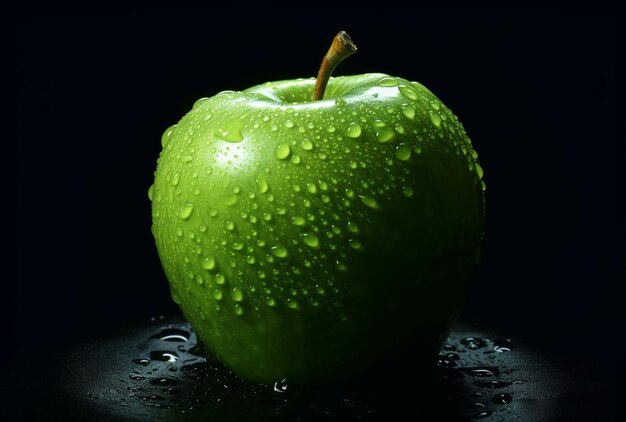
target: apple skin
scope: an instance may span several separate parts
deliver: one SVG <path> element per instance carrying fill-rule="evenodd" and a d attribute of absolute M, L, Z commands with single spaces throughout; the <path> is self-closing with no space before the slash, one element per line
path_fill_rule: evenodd
<path fill-rule="evenodd" d="M 477 154 L 458 119 L 423 85 L 380 73 L 331 78 L 323 101 L 310 102 L 314 79 L 271 82 L 239 92 L 230 91 L 196 101 L 192 110 L 164 133 L 154 183 L 149 192 L 152 202 L 153 232 L 162 265 L 170 284 L 172 296 L 207 347 L 236 373 L 253 382 L 270 383 L 287 378 L 290 384 L 320 385 L 350 378 L 414 338 L 421 349 L 436 352 L 463 303 L 480 250 L 484 216 L 484 184 Z"/>

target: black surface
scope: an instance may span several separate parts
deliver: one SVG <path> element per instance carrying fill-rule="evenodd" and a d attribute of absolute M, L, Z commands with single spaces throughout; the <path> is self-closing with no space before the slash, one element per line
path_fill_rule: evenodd
<path fill-rule="evenodd" d="M 623 387 L 613 379 L 626 376 L 622 286 L 626 276 L 624 184 L 623 84 L 623 7 L 598 1 L 584 9 L 518 7 L 449 9 L 442 6 L 380 4 L 375 10 L 363 8 L 333 12 L 241 5 L 161 12 L 130 10 L 120 13 L 32 8 L 18 15 L 19 161 L 18 221 L 19 241 L 19 283 L 6 281 L 4 310 L 10 315 L 8 335 L 3 335 L 0 357 L 18 377 L 33 365 L 41 365 L 51 377 L 68 372 L 63 362 L 50 368 L 49 353 L 75 348 L 77 340 L 93 337 L 150 315 L 176 313 L 150 232 L 150 210 L 146 192 L 151 182 L 163 130 L 180 119 L 197 98 L 228 89 L 239 90 L 269 80 L 313 76 L 332 36 L 340 29 L 347 30 L 360 48 L 336 73 L 384 72 L 422 82 L 459 116 L 479 153 L 487 185 L 485 250 L 461 318 L 466 322 L 521 338 L 530 352 L 548 357 L 560 374 L 592 374 L 601 394 L 586 399 L 573 393 L 552 402 L 556 420 L 563 415 L 584 420 L 593 410 L 609 416 L 617 415 Z M 34 401 L 5 376 L 1 402 L 31 409 Z M 37 406 L 56 406 L 47 394 Z"/>
<path fill-rule="evenodd" d="M 460 323 L 454 327 L 438 358 L 415 374 L 410 374 L 404 361 L 386 362 L 384 371 L 373 372 L 348 385 L 304 390 L 291 387 L 288 380 L 279 380 L 273 385 L 253 385 L 241 380 L 200 348 L 189 324 L 175 318 L 156 317 L 151 320 L 131 325 L 53 353 L 44 369 L 36 361 L 28 370 L 23 371 L 18 390 L 1 392 L 10 397 L 17 391 L 29 398 L 33 406 L 18 406 L 20 398 L 6 402 L 4 416 L 24 420 L 48 420 L 52 414 L 73 420 L 168 420 L 172 421 L 251 420 L 295 421 L 300 420 L 384 420 L 406 418 L 410 420 L 505 420 L 509 421 L 596 420 L 610 416 L 608 409 L 619 398 L 614 387 L 618 380 L 603 373 L 600 367 L 574 370 L 572 365 L 564 365 L 561 359 L 538 352 L 519 339 L 504 337 L 492 331 L 476 328 Z M 581 406 L 580 402 L 593 403 L 589 408 Z"/>

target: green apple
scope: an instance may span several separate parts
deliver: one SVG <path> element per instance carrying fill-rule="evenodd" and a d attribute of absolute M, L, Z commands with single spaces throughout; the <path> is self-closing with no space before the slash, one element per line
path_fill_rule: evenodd
<path fill-rule="evenodd" d="M 315 78 L 270 82 L 238 92 L 229 91 L 196 101 L 191 111 L 164 133 L 154 183 L 148 194 L 152 200 L 153 233 L 172 296 L 207 347 L 237 374 L 256 382 L 269 383 L 286 378 L 292 383 L 317 384 L 352 376 L 399 347 L 410 338 L 417 338 L 422 347 L 435 352 L 462 305 L 480 249 L 484 214 L 482 171 L 469 138 L 455 115 L 423 85 L 383 73 L 330 78 L 323 100 L 311 101 Z"/>

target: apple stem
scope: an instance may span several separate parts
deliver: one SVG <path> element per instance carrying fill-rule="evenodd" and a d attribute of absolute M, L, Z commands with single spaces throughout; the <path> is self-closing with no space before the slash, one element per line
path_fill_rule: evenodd
<path fill-rule="evenodd" d="M 340 31 L 334 38 L 330 47 L 323 59 L 318 73 L 313 93 L 312 100 L 315 101 L 323 99 L 326 87 L 332 73 L 336 66 L 349 56 L 356 52 L 357 48 L 349 36 L 345 31 Z"/>

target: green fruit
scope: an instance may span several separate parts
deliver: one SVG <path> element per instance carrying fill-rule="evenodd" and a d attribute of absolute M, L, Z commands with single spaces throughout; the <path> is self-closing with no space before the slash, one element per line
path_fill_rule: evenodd
<path fill-rule="evenodd" d="M 462 305 L 480 248 L 484 213 L 482 171 L 468 137 L 456 117 L 423 85 L 380 73 L 331 78 L 323 101 L 309 101 L 315 79 L 270 82 L 239 92 L 226 92 L 196 101 L 192 110 L 163 135 L 163 146 L 151 190 L 153 230 L 160 258 L 171 287 L 172 296 L 207 347 L 238 374 L 253 381 L 270 383 L 287 377 L 290 383 L 317 384 L 352 376 L 412 338 L 416 338 L 422 347 L 434 352 Z"/>

